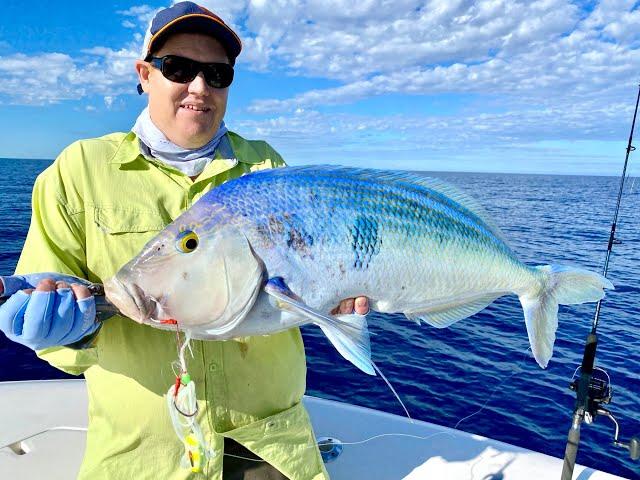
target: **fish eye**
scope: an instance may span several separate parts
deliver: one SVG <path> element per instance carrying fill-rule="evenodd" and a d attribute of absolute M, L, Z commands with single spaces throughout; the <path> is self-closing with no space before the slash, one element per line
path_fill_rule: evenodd
<path fill-rule="evenodd" d="M 179 234 L 176 240 L 176 248 L 179 252 L 186 253 L 191 253 L 198 247 L 199 241 L 197 234 L 194 232 L 189 230 L 185 230 Z"/>

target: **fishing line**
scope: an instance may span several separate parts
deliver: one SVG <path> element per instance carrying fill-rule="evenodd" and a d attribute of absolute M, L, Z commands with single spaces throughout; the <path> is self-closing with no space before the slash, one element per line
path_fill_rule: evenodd
<path fill-rule="evenodd" d="M 638 177 L 633 177 L 633 181 L 628 193 L 628 195 L 634 194 L 633 193 L 634 189 L 637 178 Z M 629 178 L 629 174 L 627 174 L 627 179 Z"/>
<path fill-rule="evenodd" d="M 189 331 L 184 331 L 184 340 L 181 336 L 178 323 L 174 318 L 160 322 L 164 324 L 170 324 L 176 326 L 176 344 L 178 359 L 172 363 L 172 370 L 179 366 L 179 371 L 176 375 L 174 384 L 170 386 L 165 396 L 170 419 L 175 432 L 182 443 L 185 451 L 180 464 L 196 473 L 201 472 L 203 463 L 208 461 L 216 455 L 216 451 L 209 445 L 197 420 L 198 408 L 195 384 L 188 372 L 185 357 L 187 348 L 193 358 L 193 351 L 191 345 L 191 335 Z"/>
<path fill-rule="evenodd" d="M 182 338 L 176 321 L 176 344 L 178 359 L 172 366 L 176 375 L 176 384 L 170 388 L 166 395 L 171 419 L 177 434 L 185 446 L 186 453 L 191 467 L 200 470 L 200 462 L 215 455 L 205 441 L 201 430 L 195 421 L 194 417 L 197 412 L 197 405 L 195 401 L 195 387 L 187 372 L 185 356 L 187 348 L 193 357 L 189 332 L 184 333 L 184 340 Z M 372 436 L 365 439 L 353 442 L 341 442 L 342 445 L 361 445 L 380 438 L 389 437 L 402 437 L 420 440 L 428 440 L 439 435 L 449 435 L 455 439 L 455 435 L 449 432 L 439 432 L 426 436 L 422 436 L 397 432 L 390 432 Z M 492 391 L 479 410 L 459 420 L 453 428 L 457 431 L 459 424 L 483 411 L 487 406 L 496 392 L 502 388 L 514 375 L 522 370 L 521 366 L 527 358 L 530 347 L 528 347 L 513 373 L 501 381 Z M 416 424 L 397 391 L 375 362 L 371 361 L 373 368 L 389 388 L 402 407 L 412 426 Z M 223 454 L 231 457 L 254 462 L 267 462 L 262 459 L 251 458 L 222 452 Z M 305 447 L 309 449 L 317 449 L 319 445 L 315 444 Z M 179 372 L 175 372 L 175 367 L 179 367 Z M 191 407 L 185 412 L 185 406 Z M 180 390 L 180 386 L 187 387 Z"/>
<path fill-rule="evenodd" d="M 172 364 L 176 378 L 176 384 L 169 389 L 166 396 L 171 419 L 177 434 L 185 446 L 185 456 L 190 462 L 184 466 L 191 466 L 194 471 L 201 471 L 201 462 L 215 455 L 205 440 L 202 431 L 194 418 L 197 411 L 197 404 L 195 400 L 195 387 L 188 374 L 185 357 L 187 348 L 193 358 L 193 353 L 188 332 L 182 338 L 176 321 L 176 345 L 178 360 Z M 397 432 L 390 432 L 372 436 L 359 441 L 349 442 L 341 442 L 342 445 L 361 445 L 380 438 L 389 437 L 401 437 L 419 440 L 429 440 L 439 435 L 448 435 L 455 439 L 455 434 L 448 432 L 439 432 L 426 436 L 422 436 Z M 483 411 L 487 406 L 496 392 L 502 388 L 514 375 L 522 370 L 521 366 L 527 358 L 530 347 L 528 347 L 513 373 L 501 381 L 492 391 L 479 410 L 459 420 L 453 428 L 457 431 L 459 424 Z M 416 424 L 397 391 L 375 362 L 371 361 L 373 368 L 389 388 L 402 407 L 412 426 Z M 247 461 L 258 462 L 266 462 L 265 460 L 247 457 L 223 452 L 223 455 Z M 306 446 L 306 449 L 319 449 L 316 443 Z M 179 372 L 175 371 L 178 366 Z"/>
<path fill-rule="evenodd" d="M 250 458 L 228 453 L 224 453 L 224 456 L 226 456 L 230 457 L 244 460 L 251 461 L 258 463 L 266 462 L 266 461 L 260 458 Z"/>
<path fill-rule="evenodd" d="M 443 435 L 447 435 L 456 438 L 456 435 L 450 432 L 437 432 L 427 436 L 422 436 L 410 434 L 400 433 L 388 433 L 380 434 L 372 436 L 360 441 L 350 442 L 341 442 L 342 445 L 360 445 L 379 438 L 391 436 L 396 437 L 403 437 L 416 439 L 421 440 L 428 440 L 436 436 Z"/>
<path fill-rule="evenodd" d="M 397 432 L 390 432 L 388 433 L 378 434 L 358 441 L 348 442 L 341 441 L 340 444 L 344 446 L 349 445 L 361 445 L 380 438 L 389 437 L 402 437 L 420 440 L 428 440 L 440 435 L 447 435 L 455 439 L 457 435 L 451 432 L 439 432 L 426 436 L 422 436 Z M 522 360 L 516 365 L 516 369 L 496 386 L 480 409 L 473 413 L 459 420 L 452 429 L 457 430 L 459 425 L 464 421 L 476 415 L 484 410 L 487 406 L 496 392 L 502 388 L 511 378 L 522 370 L 522 366 L 529 356 L 527 355 L 531 348 L 529 347 L 524 351 Z M 382 378 L 392 391 L 404 409 L 406 414 L 412 425 L 416 425 L 415 421 L 410 415 L 406 407 L 398 394 L 389 381 L 376 364 L 372 360 L 372 364 L 375 370 Z M 256 462 L 266 462 L 266 460 L 246 457 L 233 454 L 224 453 L 224 455 L 244 460 Z M 319 447 L 316 444 L 305 447 L 308 449 L 315 449 Z"/>
<path fill-rule="evenodd" d="M 480 409 L 473 413 L 459 420 L 453 428 L 458 430 L 458 426 L 464 421 L 476 415 L 484 410 L 487 406 L 495 393 L 504 386 L 505 383 L 509 380 L 517 373 L 522 372 L 522 365 L 529 357 L 527 354 L 531 349 L 530 345 L 524 352 L 522 360 L 516 365 L 516 369 L 509 376 L 504 379 L 496 386 Z"/>
<path fill-rule="evenodd" d="M 420 440 L 428 440 L 436 436 L 445 435 L 449 436 L 455 439 L 457 435 L 451 432 L 437 432 L 427 436 L 422 436 L 403 433 L 390 433 L 378 434 L 359 441 L 349 442 L 340 441 L 340 445 L 349 445 L 351 446 L 364 444 L 379 438 L 387 437 L 391 436 L 396 437 L 402 437 Z M 247 460 L 257 462 L 267 462 L 266 460 L 258 458 L 258 459 L 240 456 L 234 454 L 224 453 L 224 455 L 244 460 Z M 304 449 L 318 449 L 317 443 L 312 445 L 307 445 Z"/>
<path fill-rule="evenodd" d="M 371 363 L 376 372 L 378 373 L 390 389 L 404 410 L 408 419 L 409 419 L 412 424 L 414 424 L 414 421 L 400 397 L 390 382 L 375 363 L 371 359 Z"/>

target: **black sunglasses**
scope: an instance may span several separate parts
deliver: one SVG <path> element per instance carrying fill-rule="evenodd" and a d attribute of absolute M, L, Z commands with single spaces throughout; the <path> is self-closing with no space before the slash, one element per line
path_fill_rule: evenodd
<path fill-rule="evenodd" d="M 164 77 L 171 81 L 178 83 L 187 83 L 192 81 L 202 71 L 206 82 L 210 87 L 221 89 L 226 88 L 231 85 L 234 75 L 234 70 L 232 66 L 226 63 L 204 63 L 180 56 L 172 55 L 167 55 L 162 57 L 148 57 L 147 61 L 160 70 Z"/>

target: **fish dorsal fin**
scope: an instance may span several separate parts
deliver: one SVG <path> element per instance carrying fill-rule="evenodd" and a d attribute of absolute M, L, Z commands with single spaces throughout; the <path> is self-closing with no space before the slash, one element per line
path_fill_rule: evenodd
<path fill-rule="evenodd" d="M 431 177 L 424 173 L 415 171 L 366 169 L 329 165 L 320 165 L 318 166 L 304 166 L 288 167 L 287 170 L 292 173 L 296 171 L 316 177 L 352 178 L 356 180 L 368 180 L 378 183 L 387 183 L 418 187 L 418 189 L 426 189 L 446 197 L 477 217 L 489 230 L 493 234 L 508 246 L 508 241 L 500 229 L 489 216 L 482 205 L 474 198 L 453 185 L 439 179 Z M 277 172 L 284 175 L 288 172 Z"/>

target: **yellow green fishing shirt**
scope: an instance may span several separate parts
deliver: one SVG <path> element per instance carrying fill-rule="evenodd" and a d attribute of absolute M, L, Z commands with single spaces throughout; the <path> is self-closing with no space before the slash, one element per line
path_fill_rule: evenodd
<path fill-rule="evenodd" d="M 171 365 L 177 358 L 175 333 L 141 325 L 119 315 L 106 320 L 91 347 L 81 350 L 59 347 L 39 351 L 39 356 L 61 370 L 73 374 L 85 374 L 89 398 L 89 422 L 86 450 L 79 479 L 221 479 L 223 437 L 234 439 L 294 480 L 328 478 L 317 448 L 308 415 L 300 401 L 305 390 L 306 365 L 302 339 L 298 328 L 270 336 L 251 337 L 246 341 L 192 341 L 193 357 L 187 353 L 187 367 L 195 383 L 199 413 L 197 418 L 206 439 L 217 453 L 198 474 L 180 465 L 185 451 L 172 426 L 164 396 L 176 379 Z M 247 141 L 234 133 L 227 133 L 236 159 L 215 158 L 195 181 L 173 168 L 141 156 L 137 137 L 131 131 L 77 142 L 66 148 L 51 166 L 38 177 L 34 187 L 31 225 L 16 273 L 52 271 L 74 275 L 101 283 L 137 254 L 145 243 L 213 187 L 249 172 L 285 165 L 280 155 L 263 141 Z"/>

